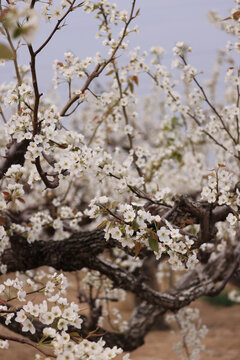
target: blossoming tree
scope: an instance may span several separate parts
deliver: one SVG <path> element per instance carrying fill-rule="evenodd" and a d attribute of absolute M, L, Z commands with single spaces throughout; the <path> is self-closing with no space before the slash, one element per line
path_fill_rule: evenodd
<path fill-rule="evenodd" d="M 153 46 L 149 54 L 137 48 L 127 53 L 128 41 L 138 29 L 135 20 L 139 14 L 136 0 L 129 1 L 130 10 L 119 10 L 116 5 L 105 0 L 21 1 L 0 1 L 0 60 L 2 66 L 7 61 L 12 62 L 14 73 L 10 80 L 0 86 L 1 148 L 0 173 L 1 182 L 0 205 L 0 269 L 1 273 L 0 296 L 0 323 L 22 337 L 0 334 L 0 348 L 8 348 L 8 340 L 28 344 L 36 349 L 36 359 L 113 359 L 123 350 L 130 351 L 142 345 L 145 336 L 159 317 L 170 310 L 181 327 L 185 321 L 184 336 L 189 342 L 187 352 L 193 346 L 191 359 L 197 359 L 201 348 L 196 338 L 205 336 L 205 328 L 199 327 L 193 332 L 190 322 L 198 318 L 198 313 L 183 308 L 202 295 L 214 296 L 221 292 L 229 280 L 238 281 L 238 267 L 240 259 L 240 241 L 238 227 L 240 212 L 239 164 L 240 158 L 239 67 L 227 58 L 230 51 L 240 52 L 240 2 L 235 0 L 236 8 L 224 22 L 213 12 L 211 20 L 236 37 L 235 43 L 228 43 L 219 63 L 224 59 L 230 62 L 226 71 L 226 102 L 218 104 L 214 91 L 218 75 L 217 70 L 205 89 L 202 84 L 202 76 L 189 63 L 191 48 L 182 42 L 176 43 L 172 65 L 180 74 L 181 83 L 177 82 L 168 68 L 162 65 L 163 48 Z M 63 26 L 73 11 L 84 17 L 94 14 L 98 25 L 97 36 L 108 51 L 83 60 L 69 52 L 54 63 L 54 88 L 64 88 L 64 104 L 58 102 L 40 89 L 37 59 L 54 41 L 54 36 Z M 138 300 L 130 318 L 124 322 L 118 308 L 111 309 L 109 304 L 124 299 L 127 292 L 133 293 Z M 156 269 L 156 277 L 161 283 L 164 267 L 179 274 L 178 281 L 171 281 L 168 290 L 160 291 L 149 279 Z M 52 30 L 43 43 L 37 46 L 31 44 L 41 18 L 51 24 Z M 79 302 L 70 302 L 67 293 L 70 271 L 76 275 Z M 136 91 L 147 76 L 153 84 L 153 91 L 140 104 Z M 30 66 L 19 64 L 19 55 L 22 43 L 27 47 Z M 89 310 L 87 315 L 81 311 L 87 305 Z M 195 339 L 187 335 L 195 333 Z"/>

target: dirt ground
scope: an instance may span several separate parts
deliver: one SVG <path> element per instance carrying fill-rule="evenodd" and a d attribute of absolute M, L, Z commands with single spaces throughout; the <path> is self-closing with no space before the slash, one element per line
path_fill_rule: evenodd
<path fill-rule="evenodd" d="M 203 324 L 206 324 L 209 330 L 207 335 L 203 342 L 206 346 L 206 352 L 201 355 L 201 360 L 240 360 L 240 305 L 235 305 L 231 307 L 225 307 L 213 305 L 200 299 L 191 305 L 199 308 Z M 176 355 L 172 347 L 176 341 L 176 335 L 172 334 L 170 329 L 166 331 L 153 331 L 148 334 L 144 345 L 135 351 L 131 353 L 131 360 L 175 360 L 179 359 Z M 27 360 L 34 359 L 35 349 L 29 347 L 28 345 L 24 345 L 11 342 L 9 350 L 0 350 L 0 360 Z M 125 313 L 128 315 L 134 302 L 130 297 L 128 302 L 125 306 Z M 0 326 L 0 334 L 5 334 L 14 335 L 11 332 Z"/>
<path fill-rule="evenodd" d="M 209 304 L 201 300 L 199 300 L 192 305 L 199 308 L 203 324 L 206 324 L 209 330 L 207 335 L 203 342 L 206 347 L 206 352 L 201 355 L 201 360 L 240 360 L 240 305 L 235 305 L 231 307 L 222 307 Z M 169 331 L 155 331 L 148 334 L 145 345 L 133 352 L 131 356 L 132 360 L 175 360 L 179 359 L 172 348 L 174 341 L 178 338 Z"/>

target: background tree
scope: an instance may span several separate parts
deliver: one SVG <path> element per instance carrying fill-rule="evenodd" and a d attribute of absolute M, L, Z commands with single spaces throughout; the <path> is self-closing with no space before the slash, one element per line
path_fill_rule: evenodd
<path fill-rule="evenodd" d="M 239 116 L 239 70 L 233 59 L 228 59 L 228 51 L 239 51 L 239 1 L 229 18 L 223 22 L 212 12 L 212 19 L 224 29 L 237 37 L 236 43 L 228 43 L 227 51 L 221 54 L 230 64 L 226 72 L 226 104 L 218 104 L 214 91 L 218 76 L 217 72 L 208 85 L 210 92 L 202 86 L 200 73 L 188 63 L 189 46 L 179 41 L 173 49 L 174 57 L 172 67 L 179 69 L 182 86 L 178 84 L 169 70 L 161 63 L 164 50 L 156 46 L 152 47 L 149 54 L 138 49 L 132 50 L 127 58 L 122 56 L 128 46 L 128 40 L 138 29 L 134 22 L 139 13 L 136 0 L 132 1 L 129 11 L 117 9 L 116 5 L 104 0 L 82 2 L 65 0 L 58 4 L 51 1 L 9 1 L 0 2 L 1 37 L 0 52 L 2 65 L 6 59 L 13 62 L 15 73 L 13 82 L 1 84 L 0 111 L 3 122 L 1 126 L 1 156 L 0 233 L 1 269 L 2 275 L 0 317 L 0 322 L 14 332 L 22 334 L 22 338 L 0 334 L 2 348 L 8 347 L 8 340 L 29 344 L 39 350 L 43 358 L 72 359 L 111 359 L 123 350 L 131 351 L 142 345 L 145 336 L 158 318 L 169 310 L 174 313 L 178 324 L 183 328 L 187 358 L 196 359 L 201 349 L 200 338 L 206 334 L 205 328 L 199 326 L 193 339 L 190 323 L 198 318 L 197 312 L 182 309 L 202 295 L 215 296 L 223 290 L 229 280 L 239 277 L 240 246 L 238 229 L 240 200 L 239 185 L 240 137 Z M 39 53 L 45 51 L 73 11 L 81 13 L 94 13 L 98 23 L 97 37 L 101 38 L 105 49 L 93 57 L 81 59 L 69 52 L 54 63 L 54 87 L 62 86 L 66 91 L 65 104 L 59 103 L 39 88 L 37 62 Z M 159 291 L 149 280 L 148 265 L 153 258 L 159 279 L 164 266 L 169 266 L 169 272 L 176 270 L 182 274 L 177 282 L 172 275 L 168 291 Z M 124 299 L 127 291 L 133 293 L 139 299 L 130 319 L 124 322 L 117 310 L 110 312 L 109 303 Z M 39 23 L 39 17 L 52 23 L 53 30 L 42 44 L 34 49 L 31 44 Z M 79 304 L 67 300 L 68 272 L 76 272 Z M 139 105 L 136 91 L 147 75 L 153 82 L 153 92 Z M 19 65 L 18 56 L 23 44 L 27 44 L 30 66 Z M 86 303 L 89 308 L 88 316 L 82 314 L 81 303 Z M 109 79 L 109 84 L 99 79 L 105 76 Z M 31 294 L 39 294 L 34 303 Z"/>

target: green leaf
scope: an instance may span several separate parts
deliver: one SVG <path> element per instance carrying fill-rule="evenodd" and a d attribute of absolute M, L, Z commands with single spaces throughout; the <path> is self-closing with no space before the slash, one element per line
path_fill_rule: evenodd
<path fill-rule="evenodd" d="M 69 334 L 71 338 L 76 337 L 80 337 L 80 335 L 76 332 L 70 332 Z"/>
<path fill-rule="evenodd" d="M 0 59 L 8 60 L 13 59 L 14 56 L 11 50 L 8 46 L 3 43 L 0 43 Z"/>
<path fill-rule="evenodd" d="M 177 126 L 182 127 L 183 125 L 179 120 L 177 117 L 172 117 L 171 120 L 173 126 Z"/>
<path fill-rule="evenodd" d="M 19 26 L 18 27 L 14 29 L 13 34 L 13 38 L 17 38 L 18 37 L 23 33 L 23 29 Z"/>
<path fill-rule="evenodd" d="M 5 35 L 5 32 L 3 28 L 1 26 L 0 29 L 0 33 L 3 35 Z"/>
<path fill-rule="evenodd" d="M 160 251 L 159 250 L 159 245 L 158 238 L 156 234 L 152 232 L 150 235 L 149 239 L 148 242 L 149 240 L 149 245 L 152 250 L 156 252 Z"/>
<path fill-rule="evenodd" d="M 114 70 L 110 70 L 109 72 L 104 75 L 108 76 L 114 73 Z"/>
<path fill-rule="evenodd" d="M 182 160 L 182 154 L 178 153 L 180 152 L 174 151 L 173 152 L 171 158 L 174 159 L 175 159 L 179 162 L 183 161 Z"/>
<path fill-rule="evenodd" d="M 100 229 L 105 227 L 107 225 L 108 221 L 109 220 L 105 220 L 103 221 L 98 225 L 96 229 Z"/>
<path fill-rule="evenodd" d="M 134 86 L 132 82 L 129 82 L 129 87 L 131 92 L 133 93 L 134 91 Z"/>
<path fill-rule="evenodd" d="M 132 226 L 135 232 L 136 231 L 139 229 L 139 225 L 136 220 L 135 218 L 132 224 Z"/>

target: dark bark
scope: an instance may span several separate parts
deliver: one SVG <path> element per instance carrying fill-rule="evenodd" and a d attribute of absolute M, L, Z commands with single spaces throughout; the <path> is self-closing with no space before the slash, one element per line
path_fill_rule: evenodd
<path fill-rule="evenodd" d="M 232 248 L 229 257 L 223 256 L 214 261 L 208 262 L 201 271 L 203 279 L 196 273 L 191 272 L 191 274 L 181 291 L 176 293 L 172 291 L 164 293 L 160 293 L 147 285 L 140 276 L 119 267 L 104 260 L 99 257 L 107 247 L 115 246 L 116 244 L 105 240 L 103 234 L 103 229 L 90 232 L 80 233 L 62 241 L 37 241 L 29 245 L 24 238 L 18 237 L 11 237 L 11 243 L 12 247 L 4 252 L 2 256 L 2 262 L 7 265 L 8 272 L 15 271 L 24 271 L 46 265 L 51 266 L 58 270 L 67 271 L 73 271 L 85 268 L 96 270 L 110 278 L 113 282 L 115 287 L 124 289 L 134 293 L 143 301 L 170 309 L 175 310 L 188 304 L 200 296 L 204 295 L 213 291 L 216 282 L 224 278 L 225 272 L 229 270 L 229 266 L 238 254 L 239 249 Z"/>
<path fill-rule="evenodd" d="M 5 174 L 10 167 L 14 164 L 18 164 L 23 165 L 25 160 L 25 154 L 27 150 L 28 144 L 29 146 L 30 141 L 25 139 L 19 143 L 13 142 L 10 146 L 10 148 L 7 153 L 6 157 L 2 162 L 0 166 L 0 179 L 2 179 Z"/>

